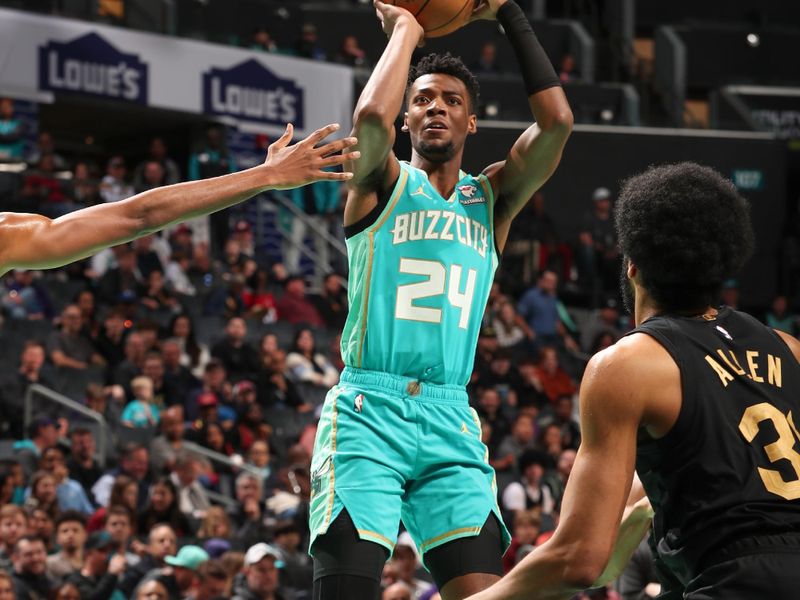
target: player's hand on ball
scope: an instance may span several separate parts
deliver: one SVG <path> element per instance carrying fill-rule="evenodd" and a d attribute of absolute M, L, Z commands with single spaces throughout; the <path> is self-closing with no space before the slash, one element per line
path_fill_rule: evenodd
<path fill-rule="evenodd" d="M 502 5 L 506 3 L 507 0 L 481 0 L 474 9 L 469 20 L 470 22 L 480 20 L 495 20 L 497 12 Z"/>
<path fill-rule="evenodd" d="M 385 34 L 390 38 L 397 24 L 402 21 L 407 22 L 412 31 L 418 32 L 419 37 L 418 46 L 423 46 L 425 32 L 423 28 L 409 11 L 403 8 L 397 6 L 385 4 L 379 0 L 374 0 L 373 4 L 376 10 L 376 14 L 381 23 L 382 28 Z"/>
<path fill-rule="evenodd" d="M 271 176 L 274 180 L 270 186 L 274 189 L 290 189 L 323 180 L 343 181 L 351 179 L 354 174 L 350 171 L 338 172 L 323 170 L 360 158 L 360 151 L 347 152 L 347 149 L 357 144 L 357 138 L 351 137 L 341 139 L 316 146 L 325 138 L 339 129 L 339 124 L 331 124 L 317 130 L 302 141 L 289 147 L 289 143 L 293 136 L 293 124 L 288 124 L 285 133 L 277 140 L 269 146 L 266 160 L 264 165 L 272 170 Z"/>

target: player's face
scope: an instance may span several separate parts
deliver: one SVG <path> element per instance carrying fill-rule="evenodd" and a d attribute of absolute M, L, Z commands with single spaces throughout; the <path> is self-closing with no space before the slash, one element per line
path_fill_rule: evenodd
<path fill-rule="evenodd" d="M 414 83 L 409 91 L 404 126 L 410 133 L 412 146 L 416 152 L 431 162 L 447 162 L 457 155 L 463 147 L 467 135 L 476 133 L 476 116 L 472 111 L 468 92 L 464 83 L 458 78 L 448 75 L 435 73 L 421 76 Z"/>

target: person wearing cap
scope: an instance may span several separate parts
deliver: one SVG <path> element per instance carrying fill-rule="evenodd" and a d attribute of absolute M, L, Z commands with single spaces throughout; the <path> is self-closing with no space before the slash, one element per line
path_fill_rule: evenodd
<path fill-rule="evenodd" d="M 284 566 L 280 552 L 272 546 L 262 542 L 252 546 L 247 550 L 244 560 L 244 581 L 240 581 L 240 585 L 235 591 L 233 600 L 289 600 L 290 597 L 285 590 L 280 590 L 279 572 Z"/>
<path fill-rule="evenodd" d="M 150 571 L 136 590 L 135 595 L 149 580 L 156 580 L 163 584 L 167 590 L 169 600 L 182 600 L 188 596 L 197 583 L 199 567 L 210 559 L 208 554 L 201 546 L 191 545 L 184 545 L 175 556 L 166 556 L 164 560 L 166 567 Z"/>
<path fill-rule="evenodd" d="M 0 276 L 15 268 L 55 268 L 92 255 L 104 248 L 119 245 L 160 230 L 187 217 L 205 215 L 222 210 L 271 189 L 289 189 L 324 179 L 342 181 L 352 178 L 352 172 L 331 172 L 323 169 L 352 161 L 361 155 L 357 152 L 338 153 L 356 144 L 354 136 L 327 143 L 321 142 L 340 127 L 335 123 L 312 132 L 302 141 L 289 147 L 294 131 L 289 123 L 284 134 L 270 146 L 264 163 L 237 173 L 210 172 L 197 168 L 192 178 L 221 175 L 210 179 L 161 187 L 128 199 L 91 206 L 52 220 L 40 215 L 7 212 L 0 215 L 3 226 L 0 230 Z M 116 171 L 115 182 L 121 176 Z M 103 199 L 112 199 L 107 193 Z"/>
<path fill-rule="evenodd" d="M 82 600 L 107 600 L 111 598 L 120 578 L 126 567 L 126 557 L 120 554 L 111 555 L 116 545 L 110 534 L 104 530 L 95 532 L 89 535 L 84 546 L 84 564 L 82 569 L 69 575 L 66 581 L 74 584 L 78 587 Z"/>
<path fill-rule="evenodd" d="M 127 169 L 124 157 L 117 155 L 111 158 L 107 164 L 107 171 L 100 184 L 100 195 L 104 202 L 108 203 L 121 201 L 134 195 L 135 191 L 132 185 L 126 182 Z"/>
<path fill-rule="evenodd" d="M 417 573 L 421 566 L 419 553 L 409 533 L 405 531 L 398 536 L 397 543 L 392 554 L 391 561 L 395 568 L 399 582 L 405 583 L 411 590 L 411 599 L 417 599 L 434 585 L 431 582 L 418 578 Z"/>
<path fill-rule="evenodd" d="M 614 291 L 617 287 L 618 278 L 621 262 L 612 212 L 612 200 L 611 191 L 604 187 L 598 187 L 592 194 L 593 204 L 592 209 L 583 215 L 576 258 L 579 274 L 589 287 L 585 290 L 590 293 L 593 306 L 598 304 L 602 290 Z"/>

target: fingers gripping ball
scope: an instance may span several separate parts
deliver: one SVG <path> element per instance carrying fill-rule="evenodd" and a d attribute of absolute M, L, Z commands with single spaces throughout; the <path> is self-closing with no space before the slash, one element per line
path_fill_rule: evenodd
<path fill-rule="evenodd" d="M 388 0 L 386 4 L 392 4 L 405 9 L 412 13 L 416 19 L 424 29 L 426 37 L 440 37 L 452 32 L 466 24 L 479 0 Z"/>

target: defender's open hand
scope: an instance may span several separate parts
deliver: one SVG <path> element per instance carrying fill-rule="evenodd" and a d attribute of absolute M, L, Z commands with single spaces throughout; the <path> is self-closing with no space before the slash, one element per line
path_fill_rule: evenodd
<path fill-rule="evenodd" d="M 358 140 L 354 137 L 345 138 L 317 146 L 325 138 L 339 129 L 339 124 L 331 124 L 317 130 L 302 141 L 289 147 L 293 134 L 293 125 L 288 123 L 285 133 L 277 140 L 269 146 L 265 166 L 270 167 L 274 181 L 270 187 L 277 189 L 290 189 L 323 180 L 332 180 L 341 181 L 351 179 L 353 175 L 350 171 L 340 172 L 328 171 L 323 169 L 340 165 L 360 157 L 360 151 L 346 152 L 347 149 L 355 145 Z"/>

